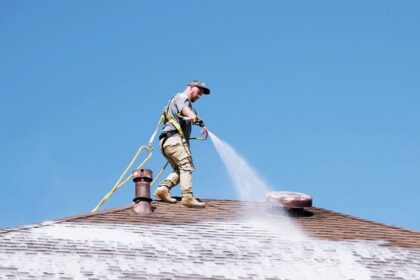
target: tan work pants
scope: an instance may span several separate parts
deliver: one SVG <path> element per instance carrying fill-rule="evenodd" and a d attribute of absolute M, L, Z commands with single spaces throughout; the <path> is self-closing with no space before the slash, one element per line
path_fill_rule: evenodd
<path fill-rule="evenodd" d="M 192 192 L 192 173 L 194 169 L 191 152 L 188 144 L 186 140 L 179 135 L 177 134 L 167 138 L 162 147 L 162 143 L 164 139 L 160 140 L 160 148 L 163 154 L 166 158 L 173 169 L 173 172 L 166 177 L 160 184 L 166 186 L 170 189 L 180 183 L 181 185 L 181 194 L 184 195 Z"/>

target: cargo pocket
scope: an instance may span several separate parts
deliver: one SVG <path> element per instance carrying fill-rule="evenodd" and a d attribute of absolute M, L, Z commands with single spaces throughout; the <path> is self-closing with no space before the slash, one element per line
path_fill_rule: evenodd
<path fill-rule="evenodd" d="M 189 156 L 179 160 L 179 168 L 180 170 L 189 171 L 194 171 L 195 169 L 192 159 L 193 158 Z"/>

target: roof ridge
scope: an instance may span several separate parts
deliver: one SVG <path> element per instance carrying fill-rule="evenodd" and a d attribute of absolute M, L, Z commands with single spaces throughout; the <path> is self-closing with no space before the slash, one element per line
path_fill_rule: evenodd
<path fill-rule="evenodd" d="M 85 218 L 95 216 L 103 215 L 116 212 L 123 211 L 129 208 L 133 207 L 134 204 L 130 204 L 128 205 L 122 206 L 108 209 L 104 210 L 100 210 L 96 212 L 91 212 L 74 215 L 66 217 L 60 218 L 59 219 L 53 221 L 62 222 L 67 222 L 79 219 L 80 218 Z M 245 203 L 249 203 L 251 201 L 244 201 L 232 199 L 226 199 L 206 198 L 201 198 L 202 200 L 209 201 L 229 201 Z M 161 202 L 161 200 L 153 200 L 153 202 Z"/>
<path fill-rule="evenodd" d="M 38 223 L 20 226 L 9 228 L 0 229 L 0 234 L 33 228 L 37 228 L 51 225 L 66 222 L 70 222 L 82 218 L 86 218 L 96 216 L 100 216 L 118 212 L 126 210 L 134 205 L 131 204 L 127 205 L 95 212 L 91 212 L 59 218 L 51 221 L 45 221 Z M 308 210 L 312 208 L 318 210 L 327 212 L 341 217 L 344 217 L 363 222 L 383 226 L 394 229 L 400 230 L 411 233 L 419 234 L 420 232 L 416 230 L 384 223 L 378 222 L 355 216 L 319 207 L 309 207 Z M 249 201 L 245 201 L 230 199 L 204 199 L 202 200 L 223 201 L 229 201 L 243 203 L 249 203 Z"/>
<path fill-rule="evenodd" d="M 335 211 L 319 207 L 308 207 L 311 208 L 318 209 L 324 211 L 332 213 L 336 215 L 349 218 L 354 220 L 371 223 L 391 228 L 405 231 L 418 234 L 420 231 L 416 230 L 389 224 L 379 222 L 370 220 L 363 218 L 340 212 Z M 132 204 L 129 205 L 103 210 L 97 212 L 93 212 L 66 217 L 58 219 L 57 221 L 62 222 L 66 222 L 82 218 L 107 214 L 125 210 L 133 206 Z M 202 198 L 203 200 L 220 201 L 230 201 L 244 203 L 248 203 L 253 201 L 246 201 L 231 199 L 226 199 L 206 198 Z"/>
<path fill-rule="evenodd" d="M 125 210 L 133 206 L 134 205 L 124 205 L 126 206 L 122 206 L 105 210 L 95 211 L 97 212 L 89 212 L 87 213 L 70 216 L 57 219 L 56 221 L 59 222 L 67 222 L 75 220 L 81 218 L 85 218 L 93 216 L 105 215 L 106 214 L 113 213 Z"/>
<path fill-rule="evenodd" d="M 367 222 L 379 225 L 384 226 L 395 229 L 407 231 L 407 232 L 419 234 L 420 232 L 416 230 L 389 224 L 383 223 L 362 218 L 348 214 L 343 213 L 323 208 L 317 207 L 312 207 L 310 208 L 320 209 L 320 210 L 328 212 L 333 213 L 336 215 L 352 219 L 364 222 Z"/>
<path fill-rule="evenodd" d="M 37 228 L 41 227 L 64 222 L 68 222 L 82 218 L 103 215 L 116 212 L 125 210 L 133 206 L 133 204 L 112 208 L 104 210 L 100 210 L 95 212 L 90 212 L 59 218 L 30 224 L 20 225 L 14 227 L 0 228 L 0 234 L 33 228 Z M 242 201 L 231 199 L 203 199 L 206 200 L 231 201 L 235 201 L 242 202 Z"/>
<path fill-rule="evenodd" d="M 8 228 L 0 229 L 0 234 L 8 233 L 23 230 L 48 226 L 61 223 L 66 222 L 72 221 L 81 218 L 95 216 L 109 214 L 107 213 L 112 213 L 124 210 L 132 206 L 133 205 L 128 205 L 126 206 L 125 206 L 98 211 L 96 212 L 92 212 L 76 215 L 60 218 L 50 221 L 43 221 L 43 222 L 26 225 L 19 226 Z"/>
<path fill-rule="evenodd" d="M 44 227 L 45 226 L 49 226 L 53 224 L 59 223 L 62 221 L 43 221 L 43 222 L 26 225 L 19 226 L 8 228 L 0 229 L 0 234 L 2 234 L 24 230 L 28 229 Z"/>

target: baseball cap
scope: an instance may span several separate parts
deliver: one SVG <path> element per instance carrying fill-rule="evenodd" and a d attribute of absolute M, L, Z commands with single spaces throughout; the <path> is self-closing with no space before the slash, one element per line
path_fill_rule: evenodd
<path fill-rule="evenodd" d="M 208 95 L 209 93 L 210 95 L 210 90 L 206 85 L 205 83 L 199 80 L 193 80 L 190 84 L 189 82 L 189 86 L 195 86 L 203 89 L 204 91 L 203 93 Z"/>

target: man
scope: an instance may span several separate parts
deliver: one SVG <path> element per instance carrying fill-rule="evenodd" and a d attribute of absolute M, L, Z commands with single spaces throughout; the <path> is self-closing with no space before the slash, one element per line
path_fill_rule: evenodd
<path fill-rule="evenodd" d="M 192 187 L 192 173 L 194 169 L 189 143 L 189 138 L 191 134 L 192 125 L 200 120 L 192 106 L 192 103 L 198 100 L 202 94 L 210 95 L 210 89 L 201 81 L 193 80 L 182 93 L 178 93 L 170 100 L 168 105 L 165 109 L 165 122 L 160 137 L 160 148 L 162 153 L 173 168 L 173 172 L 165 179 L 161 182 L 155 192 L 155 196 L 159 197 L 162 201 L 170 203 L 177 203 L 176 199 L 171 197 L 170 190 L 175 186 L 180 183 L 182 196 L 181 205 L 188 207 L 201 208 L 205 208 L 205 203 L 199 201 L 193 196 Z"/>

